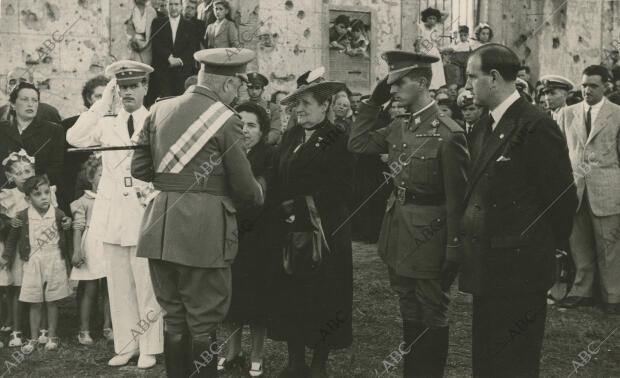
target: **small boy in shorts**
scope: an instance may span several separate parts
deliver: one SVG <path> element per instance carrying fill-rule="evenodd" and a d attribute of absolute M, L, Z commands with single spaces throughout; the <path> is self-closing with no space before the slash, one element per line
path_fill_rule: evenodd
<path fill-rule="evenodd" d="M 57 301 L 70 295 L 68 280 L 68 264 L 70 260 L 68 239 L 62 223 L 68 219 L 62 211 L 51 205 L 50 183 L 45 175 L 28 178 L 24 184 L 24 193 L 29 204 L 28 208 L 19 212 L 17 216 L 21 221 L 21 226 L 12 228 L 7 239 L 5 250 L 0 260 L 0 264 L 5 265 L 12 262 L 14 258 L 20 258 L 24 261 L 22 285 L 19 300 L 30 304 L 30 327 L 32 336 L 27 345 L 23 347 L 24 353 L 30 353 L 36 348 L 40 324 L 42 303 L 46 302 L 49 331 L 49 338 L 45 346 L 45 350 L 55 350 L 58 346 L 57 328 L 58 318 L 58 310 Z"/>

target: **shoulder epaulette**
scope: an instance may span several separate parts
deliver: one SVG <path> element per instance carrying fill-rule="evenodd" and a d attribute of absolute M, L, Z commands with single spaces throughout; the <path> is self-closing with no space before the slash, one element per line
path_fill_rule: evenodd
<path fill-rule="evenodd" d="M 455 121 L 454 120 L 443 113 L 439 113 L 438 116 L 439 119 L 443 125 L 447 126 L 450 131 L 455 132 L 459 132 L 463 133 L 464 129 Z"/>

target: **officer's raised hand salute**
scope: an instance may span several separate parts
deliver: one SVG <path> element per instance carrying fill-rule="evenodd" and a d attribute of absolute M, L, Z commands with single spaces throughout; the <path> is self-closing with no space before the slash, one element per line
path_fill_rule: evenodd
<path fill-rule="evenodd" d="M 379 254 L 388 267 L 392 287 L 399 295 L 405 342 L 407 346 L 415 342 L 416 348 L 405 357 L 404 376 L 442 376 L 447 355 L 448 337 L 447 311 L 449 302 L 447 291 L 455 278 L 462 253 L 459 225 L 463 212 L 463 202 L 469 158 L 464 131 L 458 124 L 440 112 L 428 89 L 432 76 L 431 63 L 438 61 L 436 57 L 402 51 L 388 51 L 382 55 L 389 65 L 389 75 L 377 85 L 368 102 L 361 104 L 358 116 L 351 130 L 348 146 L 352 152 L 372 154 L 388 153 L 390 171 L 389 176 L 394 184 L 394 192 L 389 199 L 379 239 Z M 387 127 L 372 131 L 380 107 L 392 97 L 407 108 L 408 113 L 398 116 Z"/>

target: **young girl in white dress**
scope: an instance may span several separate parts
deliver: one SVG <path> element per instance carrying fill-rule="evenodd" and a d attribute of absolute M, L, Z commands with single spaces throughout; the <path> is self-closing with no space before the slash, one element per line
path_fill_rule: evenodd
<path fill-rule="evenodd" d="M 438 57 L 439 61 L 431 64 L 432 77 L 429 89 L 437 89 L 446 84 L 443 62 L 441 56 L 438 46 L 441 40 L 442 33 L 440 24 L 447 18 L 448 13 L 441 13 L 438 9 L 428 8 L 421 12 L 421 21 L 418 25 L 418 36 L 414 45 L 416 52 L 424 54 Z"/>
<path fill-rule="evenodd" d="M 94 237 L 89 231 L 91 216 L 99 182 L 101 177 L 102 165 L 100 157 L 92 155 L 83 165 L 82 174 L 83 178 L 91 184 L 91 190 L 85 190 L 83 196 L 71 203 L 71 210 L 73 217 L 73 241 L 74 249 L 72 259 L 73 268 L 69 279 L 80 281 L 78 285 L 78 300 L 80 315 L 80 330 L 78 336 L 79 343 L 85 345 L 92 345 L 93 341 L 90 335 L 90 320 L 93 304 L 98 297 L 97 293 L 101 282 L 106 276 L 102 242 Z M 112 336 L 109 302 L 106 289 L 104 295 L 104 336 L 109 340 Z"/>
<path fill-rule="evenodd" d="M 0 213 L 4 225 L 10 228 L 13 224 L 18 227 L 22 225 L 16 217 L 18 213 L 29 207 L 23 191 L 23 185 L 27 179 L 35 175 L 34 158 L 30 156 L 23 149 L 18 152 L 13 152 L 2 162 L 7 179 L 11 183 L 15 184 L 15 188 L 0 190 Z M 12 331 L 9 342 L 9 347 L 17 347 L 22 346 L 22 331 L 21 322 L 24 305 L 18 300 L 22 283 L 23 269 L 23 259 L 15 258 L 10 268 L 6 269 L 6 275 L 0 270 L 0 287 L 5 282 L 11 282 L 8 287 L 8 324 L 12 324 Z M 43 326 L 40 330 L 39 342 L 43 344 L 47 343 L 47 327 Z M 51 190 L 52 206 L 57 207 L 55 192 L 56 188 L 52 185 Z M 46 316 L 42 316 L 43 325 L 45 323 Z"/>

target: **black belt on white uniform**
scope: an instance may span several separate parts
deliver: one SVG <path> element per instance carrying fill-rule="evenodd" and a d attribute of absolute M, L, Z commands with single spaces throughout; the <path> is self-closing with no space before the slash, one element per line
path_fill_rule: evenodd
<path fill-rule="evenodd" d="M 446 201 L 444 194 L 439 194 L 417 193 L 406 189 L 401 187 L 395 187 L 394 192 L 397 200 L 402 204 L 409 203 L 424 206 L 437 206 L 444 205 Z"/>

